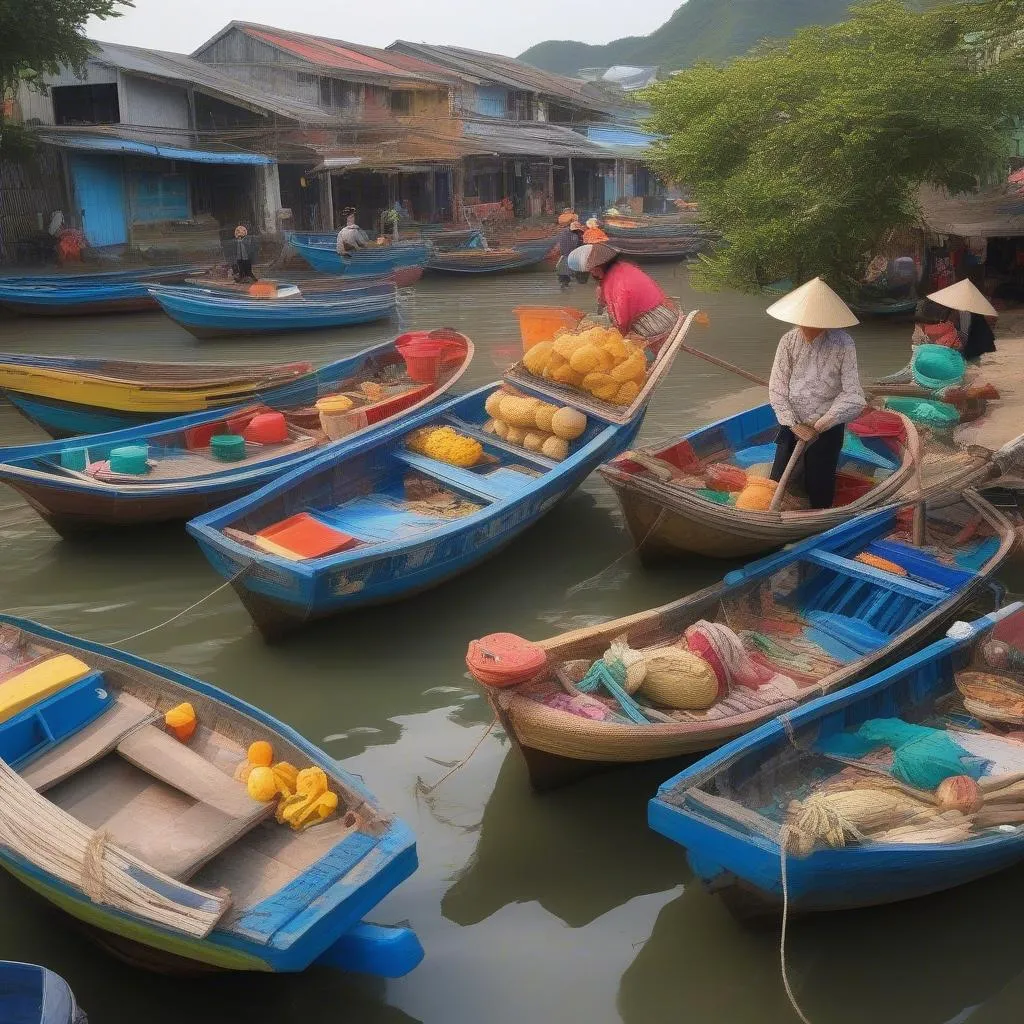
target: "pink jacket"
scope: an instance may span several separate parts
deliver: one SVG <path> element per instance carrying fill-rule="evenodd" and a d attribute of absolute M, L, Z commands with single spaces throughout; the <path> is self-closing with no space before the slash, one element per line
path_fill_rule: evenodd
<path fill-rule="evenodd" d="M 599 284 L 599 304 L 606 307 L 611 320 L 622 333 L 627 333 L 638 318 L 667 301 L 665 294 L 659 286 L 637 266 L 619 259 L 609 268 Z"/>

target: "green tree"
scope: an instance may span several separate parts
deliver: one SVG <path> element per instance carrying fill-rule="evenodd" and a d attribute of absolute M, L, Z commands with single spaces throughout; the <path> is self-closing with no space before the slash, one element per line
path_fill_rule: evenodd
<path fill-rule="evenodd" d="M 653 159 L 660 172 L 691 187 L 709 225 L 723 235 L 723 246 L 696 269 L 698 284 L 752 291 L 787 277 L 798 283 L 819 273 L 847 294 L 853 290 L 875 245 L 890 229 L 917 221 L 919 188 L 927 183 L 961 193 L 1005 167 L 1008 145 L 1006 129 L 1024 108 L 1024 61 L 1012 47 L 999 61 L 981 61 L 971 34 L 991 30 L 995 4 L 1024 8 L 1017 0 L 955 5 L 914 13 L 897 0 L 873 0 L 853 8 L 851 19 L 836 26 L 806 28 L 789 41 L 766 44 L 723 66 L 702 63 L 650 89 L 652 130 L 664 136 Z"/>
<path fill-rule="evenodd" d="M 3 128 L 3 101 L 13 94 L 22 81 L 36 82 L 42 74 L 56 74 L 63 64 L 79 70 L 91 54 L 90 45 L 83 32 L 89 16 L 104 19 L 121 16 L 120 8 L 133 6 L 131 0 L 0 0 L 0 132 Z"/>

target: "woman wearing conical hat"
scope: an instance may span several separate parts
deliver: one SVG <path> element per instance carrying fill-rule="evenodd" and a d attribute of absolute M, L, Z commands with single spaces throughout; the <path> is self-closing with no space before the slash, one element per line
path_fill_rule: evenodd
<path fill-rule="evenodd" d="M 847 305 L 820 277 L 814 279 L 779 300 L 766 311 L 770 316 L 795 326 L 780 339 L 770 378 L 769 397 L 780 427 L 771 479 L 780 480 L 799 439 L 807 444 L 803 457 L 805 483 L 810 506 L 816 510 L 833 506 L 838 461 L 843 444 L 846 424 L 856 418 L 867 405 L 860 381 L 854 340 L 845 329 L 859 322 Z"/>
<path fill-rule="evenodd" d="M 948 317 L 959 334 L 961 342 L 961 353 L 966 361 L 976 361 L 984 354 L 996 351 L 993 330 L 987 318 L 996 318 L 999 314 L 989 301 L 970 280 L 965 280 L 929 295 L 929 301 L 954 312 Z"/>

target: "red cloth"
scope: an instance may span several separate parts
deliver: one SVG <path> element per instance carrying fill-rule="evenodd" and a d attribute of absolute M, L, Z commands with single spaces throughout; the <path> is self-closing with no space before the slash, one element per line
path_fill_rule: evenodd
<path fill-rule="evenodd" d="M 612 322 L 623 334 L 627 333 L 638 318 L 655 308 L 667 302 L 667 297 L 660 287 L 637 266 L 619 259 L 609 267 L 599 284 L 600 305 L 605 306 Z"/>
<path fill-rule="evenodd" d="M 928 336 L 930 343 L 958 350 L 962 347 L 960 336 L 953 324 L 948 321 L 937 324 L 922 325 L 922 332 Z"/>

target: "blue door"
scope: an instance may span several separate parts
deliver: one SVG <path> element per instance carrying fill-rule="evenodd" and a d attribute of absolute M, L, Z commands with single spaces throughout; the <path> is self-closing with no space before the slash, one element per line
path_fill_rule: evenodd
<path fill-rule="evenodd" d="M 125 195 L 121 158 L 75 154 L 70 159 L 70 163 L 76 201 L 82 217 L 84 233 L 89 243 L 94 246 L 105 246 L 123 244 L 127 242 Z"/>

